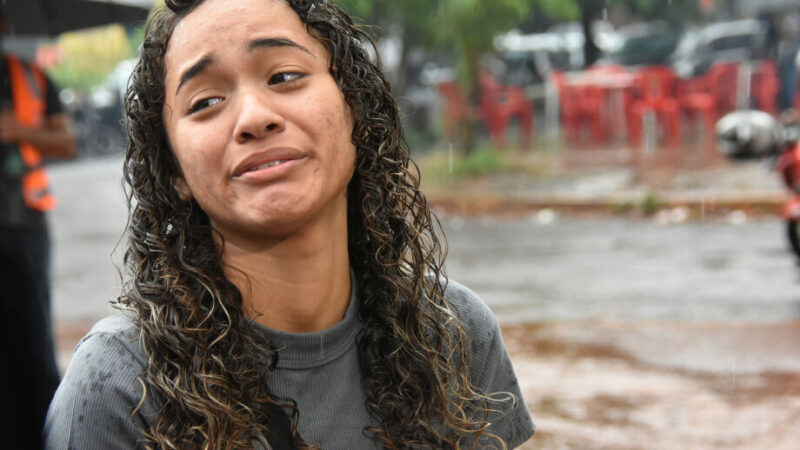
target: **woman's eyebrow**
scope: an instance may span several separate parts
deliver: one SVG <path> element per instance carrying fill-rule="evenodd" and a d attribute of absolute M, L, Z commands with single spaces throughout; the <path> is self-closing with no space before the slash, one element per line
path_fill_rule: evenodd
<path fill-rule="evenodd" d="M 191 66 L 181 75 L 179 83 L 176 89 L 176 96 L 177 96 L 183 85 L 190 80 L 204 71 L 207 67 L 211 66 L 214 62 L 213 56 L 209 55 L 204 57 L 197 62 Z"/>
<path fill-rule="evenodd" d="M 305 47 L 287 38 L 261 38 L 249 42 L 248 46 L 248 50 L 252 51 L 258 49 L 268 47 L 266 48 L 275 47 L 292 47 L 297 48 L 313 56 L 313 53 Z"/>
<path fill-rule="evenodd" d="M 249 42 L 247 48 L 251 51 L 263 48 L 284 47 L 291 47 L 296 48 L 313 56 L 315 55 L 307 48 L 289 39 L 283 38 L 261 38 Z M 204 57 L 190 67 L 181 75 L 179 83 L 176 89 L 176 97 L 181 89 L 187 82 L 201 73 L 215 62 L 213 56 L 209 55 Z"/>

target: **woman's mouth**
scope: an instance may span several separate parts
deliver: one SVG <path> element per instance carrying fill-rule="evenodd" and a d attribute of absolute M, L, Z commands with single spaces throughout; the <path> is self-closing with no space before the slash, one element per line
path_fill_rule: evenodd
<path fill-rule="evenodd" d="M 277 161 L 272 161 L 261 164 L 254 167 L 248 170 L 247 172 L 252 172 L 267 168 L 274 167 L 283 163 L 290 160 L 275 160 Z"/>
<path fill-rule="evenodd" d="M 288 163 L 306 159 L 306 154 L 294 148 L 288 147 L 276 147 L 267 150 L 250 154 L 236 164 L 233 169 L 231 174 L 233 177 L 252 176 L 254 172 L 266 171 L 273 172 L 280 166 L 293 165 Z"/>

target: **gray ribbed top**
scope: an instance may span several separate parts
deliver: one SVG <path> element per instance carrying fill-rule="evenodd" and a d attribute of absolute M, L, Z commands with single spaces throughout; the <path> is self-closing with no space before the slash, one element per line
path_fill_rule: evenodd
<path fill-rule="evenodd" d="M 143 372 L 147 359 L 142 349 L 138 330 L 128 317 L 118 315 L 101 320 L 79 344 L 60 386 L 51 404 L 44 431 L 47 449 L 100 449 L 105 450 L 142 448 L 140 430 L 153 421 L 160 407 L 149 396 L 135 415 L 130 415 L 141 399 L 142 387 L 136 378 Z M 279 349 L 279 364 L 267 382 L 273 393 L 295 401 L 299 412 L 298 431 L 306 443 L 315 443 L 324 449 L 374 449 L 378 447 L 363 429 L 375 421 L 369 416 L 361 383 L 356 337 L 361 325 L 358 315 L 358 292 L 353 281 L 348 307 L 342 321 L 328 330 L 312 333 L 287 333 L 256 325 Z M 471 380 L 485 393 L 496 393 L 491 405 L 496 411 L 489 415 L 490 431 L 505 440 L 509 448 L 517 447 L 534 433 L 534 426 L 520 390 L 495 317 L 485 303 L 471 291 L 460 284 L 450 281 L 444 294 L 455 307 L 472 342 Z M 485 448 L 479 441 L 475 448 Z"/>
<path fill-rule="evenodd" d="M 361 327 L 361 322 L 357 319 L 358 311 L 357 290 L 354 278 L 351 275 L 351 293 L 348 305 L 343 320 L 327 330 L 309 333 L 294 333 L 271 329 L 256 322 L 255 327 L 262 332 L 275 345 L 279 352 L 278 369 L 309 369 L 325 365 L 340 357 L 355 344 L 355 338 Z"/>

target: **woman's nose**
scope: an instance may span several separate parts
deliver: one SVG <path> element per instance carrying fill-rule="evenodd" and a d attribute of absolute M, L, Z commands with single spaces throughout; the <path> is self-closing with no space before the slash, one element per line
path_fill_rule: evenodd
<path fill-rule="evenodd" d="M 262 138 L 270 134 L 282 131 L 285 125 L 284 117 L 275 109 L 275 98 L 268 93 L 263 91 L 264 87 L 243 90 L 239 97 L 239 111 L 237 123 L 234 132 L 236 141 L 242 143 L 248 140 Z"/>

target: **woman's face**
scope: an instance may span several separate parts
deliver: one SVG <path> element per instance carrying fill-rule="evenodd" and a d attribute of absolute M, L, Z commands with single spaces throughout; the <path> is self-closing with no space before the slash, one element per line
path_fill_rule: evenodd
<path fill-rule="evenodd" d="M 346 210 L 346 189 L 354 170 L 355 148 L 351 140 L 353 125 L 351 114 L 341 91 L 329 71 L 329 55 L 323 45 L 307 33 L 306 26 L 283 0 L 206 0 L 177 24 L 167 48 L 164 119 L 169 141 L 183 174 L 175 183 L 183 199 L 194 198 L 209 217 L 213 226 L 227 239 L 285 236 L 313 221 L 341 217 Z"/>

